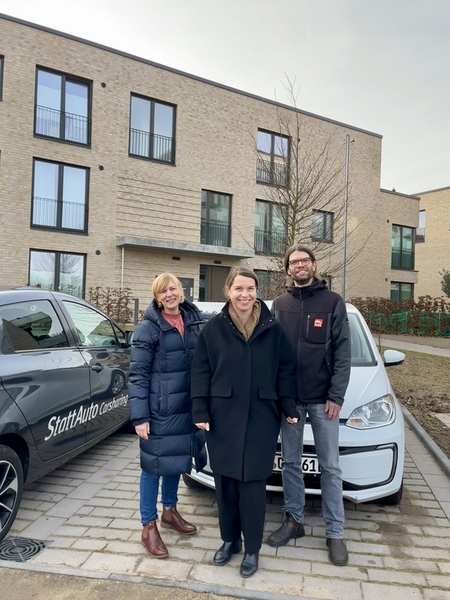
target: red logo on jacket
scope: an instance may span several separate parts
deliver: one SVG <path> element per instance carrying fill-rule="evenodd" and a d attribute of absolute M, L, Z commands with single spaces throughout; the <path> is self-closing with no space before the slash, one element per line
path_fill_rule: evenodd
<path fill-rule="evenodd" d="M 320 318 L 316 318 L 315 317 L 313 326 L 316 328 L 321 328 L 323 325 L 324 319 Z"/>

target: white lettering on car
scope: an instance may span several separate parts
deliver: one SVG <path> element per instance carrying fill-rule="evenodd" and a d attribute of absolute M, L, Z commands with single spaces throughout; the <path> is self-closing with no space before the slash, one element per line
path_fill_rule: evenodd
<path fill-rule="evenodd" d="M 117 408 L 126 406 L 128 403 L 128 395 L 123 395 L 109 402 L 96 403 L 92 403 L 86 407 L 82 405 L 76 410 L 70 411 L 68 415 L 62 418 L 60 415 L 55 415 L 50 418 L 47 425 L 49 433 L 43 440 L 47 441 L 72 429 L 80 424 L 84 424 L 93 419 L 99 414 L 102 415 Z"/>

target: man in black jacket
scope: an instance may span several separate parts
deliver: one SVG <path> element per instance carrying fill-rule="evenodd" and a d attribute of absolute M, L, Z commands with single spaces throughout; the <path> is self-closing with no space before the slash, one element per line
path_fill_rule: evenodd
<path fill-rule="evenodd" d="M 339 463 L 339 415 L 350 376 L 351 358 L 350 335 L 345 303 L 337 293 L 330 291 L 324 283 L 316 278 L 317 262 L 311 249 L 302 245 L 295 245 L 288 249 L 284 258 L 284 270 L 294 283 L 285 293 L 273 301 L 272 311 L 289 338 L 295 356 L 296 370 L 296 399 L 299 417 L 298 423 L 294 425 L 284 422 L 281 427 L 283 467 L 284 508 L 286 515 L 283 525 L 269 536 L 268 544 L 276 547 L 285 545 L 291 540 L 305 535 L 303 520 L 305 497 L 302 467 L 303 433 L 307 413 L 311 423 L 321 475 L 322 510 L 326 528 L 326 541 L 331 562 L 336 565 L 345 565 L 348 561 L 348 554 L 343 538 L 344 510 L 342 494 L 342 478 Z"/>

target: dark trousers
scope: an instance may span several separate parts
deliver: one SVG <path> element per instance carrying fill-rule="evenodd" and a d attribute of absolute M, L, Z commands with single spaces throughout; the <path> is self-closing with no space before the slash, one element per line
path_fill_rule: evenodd
<path fill-rule="evenodd" d="M 224 476 L 214 474 L 217 501 L 219 512 L 219 524 L 221 537 L 224 542 L 233 542 L 239 539 L 243 532 L 245 552 L 249 554 L 258 553 L 262 544 L 266 505 L 266 479 L 254 481 L 244 482 Z"/>

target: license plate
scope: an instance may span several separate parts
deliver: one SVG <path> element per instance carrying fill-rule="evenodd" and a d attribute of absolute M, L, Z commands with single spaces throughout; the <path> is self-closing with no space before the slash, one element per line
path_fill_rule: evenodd
<path fill-rule="evenodd" d="M 302 466 L 302 472 L 306 474 L 320 474 L 320 470 L 318 460 L 316 457 L 306 456 L 302 456 L 301 464 Z M 282 470 L 283 460 L 281 455 L 276 455 L 274 460 L 273 471 L 278 472 Z"/>

